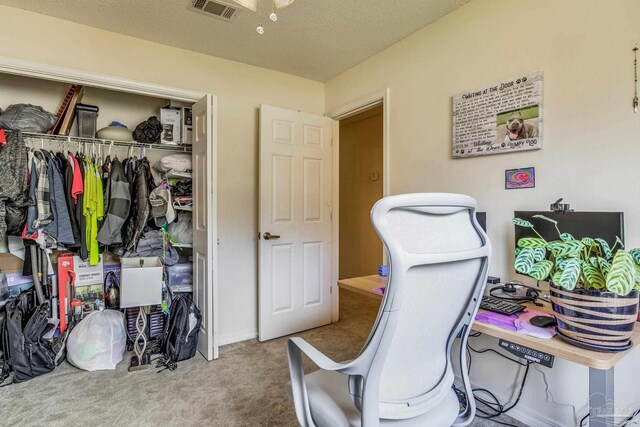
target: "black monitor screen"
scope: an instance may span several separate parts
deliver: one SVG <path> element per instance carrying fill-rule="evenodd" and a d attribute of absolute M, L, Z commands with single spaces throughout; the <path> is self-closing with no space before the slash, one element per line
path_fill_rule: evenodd
<path fill-rule="evenodd" d="M 617 236 L 624 242 L 624 214 L 620 212 L 569 212 L 563 213 L 544 211 L 515 211 L 513 217 L 531 222 L 538 233 L 547 241 L 559 240 L 559 235 L 553 223 L 532 216 L 537 215 L 542 215 L 558 222 L 558 229 L 563 233 L 569 233 L 576 239 L 587 237 L 604 239 L 610 246 L 614 246 Z M 529 228 L 515 226 L 515 242 L 524 237 L 539 237 Z"/>
<path fill-rule="evenodd" d="M 476 212 L 476 218 L 479 224 L 484 231 L 487 232 L 486 223 L 487 215 L 486 217 L 486 212 Z"/>

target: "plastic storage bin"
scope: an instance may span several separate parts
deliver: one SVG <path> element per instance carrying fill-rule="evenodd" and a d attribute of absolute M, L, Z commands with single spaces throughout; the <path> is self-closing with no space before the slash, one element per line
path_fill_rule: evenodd
<path fill-rule="evenodd" d="M 95 138 L 97 130 L 97 120 L 99 108 L 96 106 L 84 104 L 78 104 L 76 107 L 78 126 L 78 136 L 85 138 Z"/>
<path fill-rule="evenodd" d="M 167 271 L 168 287 L 176 289 L 185 289 L 193 284 L 193 264 L 189 263 L 190 264 L 176 264 L 172 266 L 167 266 Z"/>

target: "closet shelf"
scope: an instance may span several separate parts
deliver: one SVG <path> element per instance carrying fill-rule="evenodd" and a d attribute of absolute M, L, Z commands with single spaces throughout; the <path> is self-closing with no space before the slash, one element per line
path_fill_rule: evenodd
<path fill-rule="evenodd" d="M 193 210 L 194 209 L 190 206 L 179 206 L 175 205 L 172 207 L 176 210 L 181 211 L 185 211 L 192 212 Z"/>
<path fill-rule="evenodd" d="M 176 248 L 193 248 L 193 246 L 192 244 L 180 243 L 172 243 L 172 246 Z"/>
<path fill-rule="evenodd" d="M 166 179 L 192 179 L 192 173 L 188 172 L 170 172 L 166 174 Z"/>
<path fill-rule="evenodd" d="M 45 134 L 29 132 L 22 132 L 23 138 L 34 143 L 47 141 L 48 142 L 67 143 L 80 145 L 83 144 L 96 144 L 106 146 L 112 146 L 130 147 L 147 149 L 165 151 L 170 151 L 191 152 L 191 146 L 167 145 L 141 143 L 134 141 L 129 141 L 109 140 L 94 138 L 86 138 L 70 136 Z"/>

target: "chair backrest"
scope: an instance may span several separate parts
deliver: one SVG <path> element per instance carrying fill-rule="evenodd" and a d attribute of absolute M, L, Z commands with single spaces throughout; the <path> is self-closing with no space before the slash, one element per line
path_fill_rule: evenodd
<path fill-rule="evenodd" d="M 469 326 L 477 310 L 485 286 L 490 254 L 490 246 L 487 236 L 476 221 L 475 212 L 476 203 L 473 198 L 458 194 L 429 193 L 392 196 L 378 201 L 371 212 L 372 222 L 387 251 L 390 268 L 389 280 L 378 316 L 371 333 L 361 353 L 371 364 L 366 378 L 351 378 L 350 387 L 356 404 L 362 411 L 363 387 L 379 385 L 377 395 L 379 417 L 389 419 L 411 418 L 427 412 L 441 401 L 451 391 L 454 375 L 451 358 L 452 344 L 457 335 L 469 333 Z"/>

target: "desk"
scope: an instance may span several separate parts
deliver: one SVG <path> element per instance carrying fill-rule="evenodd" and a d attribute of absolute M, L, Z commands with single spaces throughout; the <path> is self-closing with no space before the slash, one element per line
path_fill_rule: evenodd
<path fill-rule="evenodd" d="M 504 339 L 529 348 L 533 348 L 560 358 L 589 367 L 589 382 L 590 426 L 609 426 L 606 415 L 593 416 L 610 404 L 614 408 L 614 367 L 622 359 L 637 348 L 640 343 L 640 323 L 637 323 L 632 339 L 633 347 L 627 351 L 612 353 L 604 353 L 587 350 L 570 344 L 557 337 L 549 339 L 540 339 L 480 322 L 474 322 L 471 327 L 474 331 L 483 333 L 499 339 Z M 383 295 L 373 292 L 375 288 L 386 286 L 388 278 L 375 275 L 338 280 L 338 286 L 343 289 L 359 293 L 382 301 Z M 545 303 L 543 308 L 529 304 L 524 304 L 540 311 L 552 312 L 550 305 Z"/>

